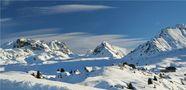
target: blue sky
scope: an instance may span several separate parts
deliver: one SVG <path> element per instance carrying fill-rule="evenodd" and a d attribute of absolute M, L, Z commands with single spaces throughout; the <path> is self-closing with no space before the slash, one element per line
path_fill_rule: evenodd
<path fill-rule="evenodd" d="M 15 1 L 10 0 L 6 1 L 1 1 L 1 20 L 0 18 L 1 26 L 1 39 L 2 43 L 6 41 L 14 39 L 20 37 L 29 37 L 33 38 L 37 36 L 41 39 L 45 39 L 52 35 L 51 39 L 67 38 L 65 39 L 60 39 L 68 42 L 72 39 L 71 35 L 75 40 L 79 37 L 85 41 L 76 41 L 77 43 L 91 41 L 96 41 L 95 44 L 97 44 L 102 40 L 106 40 L 120 46 L 128 48 L 135 48 L 138 44 L 150 39 L 155 35 L 163 28 L 170 26 L 174 26 L 178 24 L 186 23 L 186 11 L 185 13 L 186 6 L 186 2 L 176 1 L 172 2 L 168 1 L 157 2 L 147 1 L 146 2 L 140 1 L 96 1 L 92 2 L 88 1 L 64 2 L 60 1 Z M 54 36 L 58 35 L 58 38 L 54 37 Z M 128 45 L 122 45 L 126 43 Z M 91 48 L 95 45 L 93 44 Z M 81 44 L 78 48 L 82 46 Z"/>

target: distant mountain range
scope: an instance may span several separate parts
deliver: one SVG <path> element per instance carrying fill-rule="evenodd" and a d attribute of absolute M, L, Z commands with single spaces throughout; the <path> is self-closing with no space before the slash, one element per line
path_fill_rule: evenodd
<path fill-rule="evenodd" d="M 125 48 L 121 48 L 110 44 L 108 42 L 104 41 L 93 50 L 88 52 L 86 55 L 88 57 L 107 57 L 111 58 L 120 59 L 124 57 L 130 58 L 132 59 L 142 57 L 150 57 L 158 54 L 161 52 L 169 51 L 179 49 L 185 48 L 186 46 L 186 25 L 182 24 L 180 24 L 173 27 L 169 27 L 161 30 L 160 34 L 159 34 L 150 40 L 145 43 L 140 45 L 128 54 L 126 49 Z M 8 42 L 4 44 L 0 50 L 0 58 L 6 61 L 3 61 L 7 63 L 9 62 L 7 61 L 20 62 L 32 62 L 37 61 L 56 60 L 65 59 L 79 56 L 72 52 L 64 42 L 62 42 L 55 40 L 51 41 L 48 43 L 44 42 L 46 41 L 29 39 L 24 38 L 20 38 L 15 41 Z"/>
<path fill-rule="evenodd" d="M 71 89 L 100 90 L 98 89 L 115 90 L 127 89 L 134 90 L 185 90 L 186 86 L 186 31 L 186 25 L 177 25 L 174 27 L 169 27 L 161 30 L 161 32 L 150 40 L 140 45 L 132 51 L 128 53 L 127 49 L 119 47 L 112 45 L 105 41 L 102 42 L 92 50 L 83 55 L 76 54 L 63 42 L 55 40 L 48 42 L 40 40 L 36 40 L 24 38 L 20 38 L 14 41 L 8 42 L 4 44 L 0 50 L 0 81 L 4 90 L 11 90 L 15 89 L 23 90 L 27 89 L 31 90 L 38 89 L 47 90 L 51 90 L 51 88 L 55 90 Z"/>

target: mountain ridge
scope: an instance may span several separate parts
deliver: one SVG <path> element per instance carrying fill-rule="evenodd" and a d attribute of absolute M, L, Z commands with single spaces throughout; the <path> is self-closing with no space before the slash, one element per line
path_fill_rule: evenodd
<path fill-rule="evenodd" d="M 186 47 L 186 25 L 182 24 L 181 25 L 177 25 L 174 27 L 168 27 L 164 29 L 162 29 L 160 33 L 150 40 L 143 44 L 142 44 L 137 47 L 126 56 L 129 57 L 136 57 L 134 58 L 143 57 L 147 57 L 155 55 L 159 53 L 159 52 L 170 51 L 175 49 L 179 49 L 184 48 Z"/>

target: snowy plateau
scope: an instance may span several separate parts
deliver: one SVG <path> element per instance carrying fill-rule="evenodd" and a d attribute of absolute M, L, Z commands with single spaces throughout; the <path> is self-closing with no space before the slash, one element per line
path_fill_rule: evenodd
<path fill-rule="evenodd" d="M 94 50 L 87 51 L 87 53 L 83 55 L 79 55 L 73 52 L 68 45 L 63 42 L 55 40 L 48 42 L 41 40 L 37 40 L 26 38 L 21 38 L 2 44 L 0 50 L 0 90 L 97 90 L 101 89 L 112 90 L 186 90 L 186 25 L 182 24 L 172 27 L 168 27 L 161 30 L 159 34 L 155 36 L 150 40 L 140 45 L 133 50 L 128 52 L 128 49 L 119 47 L 111 44 L 105 41 L 101 42 Z"/>

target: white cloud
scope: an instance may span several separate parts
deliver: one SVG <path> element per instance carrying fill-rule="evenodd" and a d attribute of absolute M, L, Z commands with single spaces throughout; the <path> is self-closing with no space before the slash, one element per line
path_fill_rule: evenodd
<path fill-rule="evenodd" d="M 103 5 L 92 5 L 76 4 L 70 4 L 66 5 L 61 5 L 51 6 L 43 7 L 39 7 L 25 8 L 24 10 L 32 11 L 32 12 L 40 14 L 52 14 L 67 13 L 79 12 L 92 11 L 101 10 L 115 8 L 115 7 Z"/>
<path fill-rule="evenodd" d="M 45 34 L 26 36 L 28 38 L 38 39 L 48 41 L 54 40 L 58 40 L 66 42 L 69 47 L 74 51 L 78 53 L 86 53 L 88 50 L 93 49 L 103 41 L 107 41 L 112 44 L 118 46 L 125 48 L 131 49 L 130 50 L 134 48 L 140 44 L 145 42 L 146 40 L 139 38 L 128 38 L 127 36 L 121 35 L 110 34 L 104 35 L 95 35 L 87 33 L 79 32 L 75 32 L 73 33 L 58 34 L 52 33 L 54 34 Z M 10 37 L 12 38 L 7 38 L 3 40 L 4 42 L 7 41 L 14 40 L 19 37 Z"/>
<path fill-rule="evenodd" d="M 12 18 L 0 18 L 0 23 L 2 23 L 7 22 L 12 20 Z"/>
<path fill-rule="evenodd" d="M 4 28 L 8 28 L 13 27 L 18 25 L 20 24 L 16 22 L 13 18 L 8 17 L 6 18 L 0 18 L 0 26 L 1 30 L 7 30 Z"/>
<path fill-rule="evenodd" d="M 29 30 L 21 31 L 23 32 L 12 33 L 7 36 L 6 36 L 2 38 L 14 37 L 18 38 L 23 37 L 31 37 L 29 36 L 34 37 L 38 35 L 44 35 L 57 32 L 58 31 L 63 29 L 55 28 L 42 28 L 44 29 L 39 29 Z"/>

